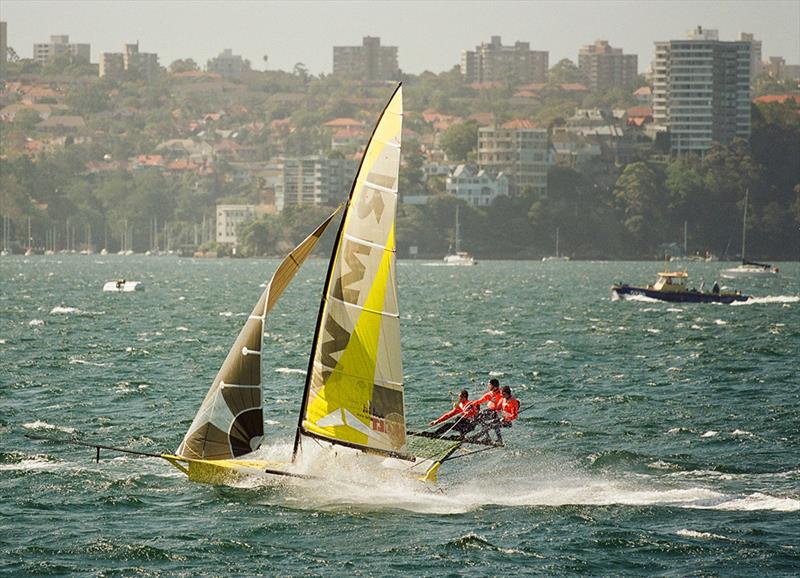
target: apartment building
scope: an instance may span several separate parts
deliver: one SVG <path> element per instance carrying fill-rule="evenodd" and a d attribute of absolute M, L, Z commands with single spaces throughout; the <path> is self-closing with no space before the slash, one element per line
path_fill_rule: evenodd
<path fill-rule="evenodd" d="M 238 244 L 237 231 L 239 226 L 244 222 L 254 217 L 256 213 L 256 207 L 253 205 L 216 205 L 216 242 L 221 243 L 236 245 Z"/>
<path fill-rule="evenodd" d="M 461 72 L 467 83 L 479 83 L 499 81 L 509 81 L 517 84 L 538 83 L 547 82 L 549 53 L 545 51 L 539 51 L 531 50 L 528 42 L 517 41 L 513 46 L 502 46 L 501 36 L 492 36 L 489 43 L 483 42 L 473 50 L 463 50 L 461 56 Z"/>
<path fill-rule="evenodd" d="M 754 34 L 741 32 L 740 35 L 740 41 L 746 42 L 750 42 L 750 80 L 752 84 L 757 77 L 761 74 L 762 68 L 762 40 L 756 40 Z"/>
<path fill-rule="evenodd" d="M 547 174 L 550 157 L 550 146 L 547 129 L 535 127 L 529 120 L 515 120 L 501 125 L 494 125 L 479 128 L 478 145 L 478 163 L 480 168 L 491 174 L 498 175 L 502 172 L 509 180 L 510 193 L 521 194 L 528 188 L 538 195 L 543 196 L 547 195 Z"/>
<path fill-rule="evenodd" d="M 7 23 L 3 21 L 0 21 L 0 72 L 3 72 L 8 59 L 7 48 Z"/>
<path fill-rule="evenodd" d="M 339 76 L 366 81 L 399 80 L 400 72 L 398 64 L 398 48 L 393 46 L 381 46 L 380 38 L 367 36 L 362 39 L 362 46 L 339 46 L 333 48 L 333 74 Z"/>
<path fill-rule="evenodd" d="M 86 43 L 69 43 L 69 35 L 51 35 L 49 43 L 37 43 L 33 45 L 33 59 L 38 63 L 45 66 L 50 60 L 61 54 L 67 54 L 88 62 L 90 61 L 90 44 Z"/>
<path fill-rule="evenodd" d="M 99 71 L 99 77 L 119 78 L 125 73 L 139 76 L 147 80 L 152 79 L 160 70 L 157 54 L 140 52 L 138 40 L 136 43 L 126 44 L 122 53 L 104 53 L 100 54 Z"/>
<path fill-rule="evenodd" d="M 234 55 L 231 49 L 225 49 L 218 56 L 207 61 L 206 71 L 219 74 L 223 76 L 239 76 L 242 72 L 244 68 L 244 61 L 241 55 Z"/>
<path fill-rule="evenodd" d="M 286 207 L 292 205 L 336 205 L 348 197 L 357 165 L 356 161 L 349 159 L 330 158 L 320 155 L 311 155 L 303 157 L 287 157 L 279 160 L 279 176 L 275 184 L 275 203 L 277 211 L 281 211 Z"/>
<path fill-rule="evenodd" d="M 748 139 L 750 135 L 750 76 L 751 46 L 749 41 L 719 41 L 717 30 L 705 30 L 698 26 L 685 40 L 673 40 L 655 43 L 655 60 L 653 64 L 653 117 L 655 125 L 662 127 L 669 133 L 671 150 L 674 154 L 693 153 L 703 154 L 715 142 L 728 145 L 735 136 Z"/>
<path fill-rule="evenodd" d="M 584 46 L 580 49 L 578 59 L 578 66 L 586 81 L 588 87 L 592 90 L 629 86 L 636 82 L 638 74 L 638 56 L 631 54 L 623 54 L 622 49 L 611 47 L 607 40 L 598 40 L 593 44 Z"/>

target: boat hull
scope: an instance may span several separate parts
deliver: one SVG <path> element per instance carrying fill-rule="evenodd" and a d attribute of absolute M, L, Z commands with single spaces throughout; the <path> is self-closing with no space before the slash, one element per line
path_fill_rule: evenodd
<path fill-rule="evenodd" d="M 684 291 L 661 291 L 645 287 L 639 287 L 623 284 L 612 286 L 612 293 L 620 299 L 624 299 L 634 297 L 645 297 L 662 301 L 684 303 L 715 303 L 730 304 L 734 302 L 746 302 L 751 296 L 738 293 L 723 292 L 721 293 L 705 293 L 694 290 Z"/>

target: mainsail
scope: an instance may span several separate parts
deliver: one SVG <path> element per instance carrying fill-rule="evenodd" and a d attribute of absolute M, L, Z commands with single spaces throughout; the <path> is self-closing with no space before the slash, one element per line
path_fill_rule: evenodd
<path fill-rule="evenodd" d="M 263 435 L 263 421 L 261 379 L 262 334 L 266 317 L 338 211 L 338 208 L 312 233 L 284 258 L 276 270 L 234 343 L 202 403 L 200 408 L 176 453 L 185 458 L 218 460 L 238 457 L 256 450 L 260 445 Z"/>
<path fill-rule="evenodd" d="M 302 435 L 368 451 L 410 459 L 407 448 L 395 261 L 395 228 L 402 125 L 402 89 L 399 85 L 380 117 L 363 157 L 350 194 L 329 266 L 314 339 L 295 443 L 295 455 Z"/>

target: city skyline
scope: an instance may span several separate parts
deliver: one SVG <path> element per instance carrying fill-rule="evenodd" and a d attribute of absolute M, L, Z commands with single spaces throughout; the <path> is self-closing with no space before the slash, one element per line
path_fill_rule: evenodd
<path fill-rule="evenodd" d="M 673 2 L 632 3 L 628 2 L 498 2 L 488 14 L 485 1 L 460 4 L 456 13 L 451 3 L 393 2 L 263 2 L 178 2 L 166 3 L 134 2 L 98 3 L 5 0 L 2 19 L 8 22 L 8 43 L 22 59 L 31 57 L 33 44 L 47 41 L 52 34 L 68 34 L 72 42 L 91 43 L 91 61 L 98 62 L 100 53 L 118 51 L 121 44 L 138 41 L 143 50 L 157 53 L 163 67 L 180 58 L 192 58 L 202 67 L 226 47 L 250 60 L 254 69 L 264 69 L 263 55 L 268 55 L 267 68 L 289 70 L 301 61 L 312 74 L 331 73 L 333 46 L 358 46 L 364 36 L 379 36 L 384 46 L 397 46 L 400 67 L 405 73 L 441 72 L 457 66 L 462 50 L 469 50 L 499 34 L 506 45 L 518 41 L 529 42 L 532 49 L 550 52 L 550 67 L 565 57 L 577 63 L 579 48 L 601 38 L 623 49 L 626 54 L 637 54 L 640 73 L 650 68 L 656 41 L 682 38 L 696 25 L 719 30 L 720 40 L 735 40 L 741 32 L 750 32 L 763 42 L 763 58 L 782 55 L 791 65 L 800 61 L 800 3 L 776 0 L 769 2 L 694 2 L 677 11 Z"/>

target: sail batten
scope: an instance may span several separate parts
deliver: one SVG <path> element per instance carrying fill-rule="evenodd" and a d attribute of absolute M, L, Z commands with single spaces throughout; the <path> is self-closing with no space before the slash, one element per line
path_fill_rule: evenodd
<path fill-rule="evenodd" d="M 402 123 L 402 90 L 399 85 L 379 119 L 365 151 L 346 206 L 328 269 L 309 365 L 295 444 L 295 454 L 302 434 L 341 445 L 384 454 L 406 455 L 405 416 L 395 261 L 395 231 Z"/>
<path fill-rule="evenodd" d="M 262 337 L 265 319 L 338 211 L 338 208 L 313 232 L 282 260 L 253 309 L 225 359 L 176 453 L 178 456 L 194 459 L 230 459 L 250 453 L 258 448 L 264 435 L 261 379 Z"/>

